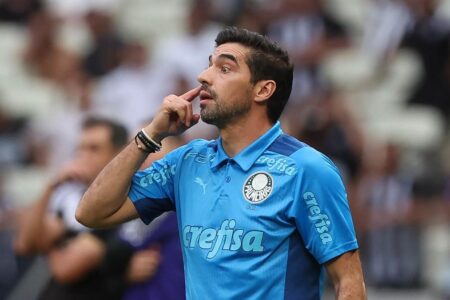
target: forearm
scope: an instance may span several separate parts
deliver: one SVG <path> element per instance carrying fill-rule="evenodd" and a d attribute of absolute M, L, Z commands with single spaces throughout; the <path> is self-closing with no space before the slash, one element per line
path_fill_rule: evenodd
<path fill-rule="evenodd" d="M 127 198 L 128 191 L 132 177 L 144 161 L 147 156 L 147 154 L 137 148 L 136 144 L 133 141 L 112 160 L 100 173 L 85 193 L 76 211 L 76 217 L 79 222 L 90 227 L 101 227 L 106 225 L 105 220 L 109 218 L 121 208 Z"/>
<path fill-rule="evenodd" d="M 50 270 L 54 278 L 59 282 L 63 284 L 73 283 L 85 277 L 93 270 L 98 267 L 105 255 L 106 249 L 106 245 L 99 239 L 93 235 L 88 233 L 83 233 L 68 241 L 66 245 L 60 248 L 56 248 L 49 252 L 47 257 Z"/>
<path fill-rule="evenodd" d="M 345 280 L 336 285 L 335 286 L 335 300 L 365 300 L 367 299 L 365 287 L 363 279 L 361 278 L 359 279 L 355 278 L 351 280 Z"/>
<path fill-rule="evenodd" d="M 45 219 L 50 198 L 53 191 L 51 187 L 47 187 L 39 199 L 34 203 L 30 209 L 25 210 L 23 214 L 20 216 L 20 220 L 16 235 L 14 244 L 16 252 L 20 255 L 26 255 L 45 250 L 46 246 L 51 240 L 48 236 L 48 230 L 45 229 Z"/>
<path fill-rule="evenodd" d="M 132 177 L 145 160 L 148 154 L 143 151 L 157 151 L 160 147 L 160 143 L 165 137 L 179 135 L 199 121 L 200 115 L 192 113 L 192 108 L 191 101 L 200 94 L 201 86 L 197 87 L 180 96 L 171 95 L 165 98 L 161 107 L 151 123 L 144 129 L 145 137 L 138 138 L 137 140 L 141 149 L 133 141 L 103 169 L 88 189 L 80 202 L 76 213 L 76 217 L 79 222 L 90 227 L 103 227 L 118 224 L 137 216 L 137 212 L 133 205 L 126 201 Z"/>
<path fill-rule="evenodd" d="M 340 300 L 363 300 L 367 299 L 363 274 L 359 257 L 358 251 L 351 251 L 346 253 L 327 263 L 326 266 L 329 276 L 333 284 L 335 292 L 335 299 Z"/>

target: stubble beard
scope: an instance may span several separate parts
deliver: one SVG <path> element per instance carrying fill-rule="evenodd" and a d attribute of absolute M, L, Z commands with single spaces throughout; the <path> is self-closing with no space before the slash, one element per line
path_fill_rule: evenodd
<path fill-rule="evenodd" d="M 232 123 L 234 121 L 246 115 L 250 111 L 251 105 L 250 98 L 248 97 L 240 101 L 237 101 L 234 105 L 230 104 L 227 105 L 217 97 L 217 94 L 213 93 L 213 103 L 201 109 L 200 115 L 202 120 L 206 123 L 213 125 L 221 129 Z"/>

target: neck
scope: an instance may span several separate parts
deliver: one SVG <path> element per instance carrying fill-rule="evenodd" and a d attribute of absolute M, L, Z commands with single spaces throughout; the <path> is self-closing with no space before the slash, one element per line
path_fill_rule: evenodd
<path fill-rule="evenodd" d="M 246 147 L 252 143 L 269 130 L 273 125 L 267 118 L 268 117 L 262 118 L 246 116 L 248 117 L 243 118 L 237 121 L 232 124 L 228 125 L 220 130 L 220 134 L 222 139 L 222 146 L 224 150 L 229 157 L 233 157 L 235 156 Z"/>

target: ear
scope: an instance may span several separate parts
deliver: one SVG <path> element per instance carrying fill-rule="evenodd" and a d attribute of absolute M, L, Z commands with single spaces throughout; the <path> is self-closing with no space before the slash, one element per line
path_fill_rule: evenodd
<path fill-rule="evenodd" d="M 257 82 L 254 87 L 254 100 L 259 103 L 266 101 L 272 96 L 276 89 L 276 84 L 274 80 L 262 80 L 258 82 Z"/>

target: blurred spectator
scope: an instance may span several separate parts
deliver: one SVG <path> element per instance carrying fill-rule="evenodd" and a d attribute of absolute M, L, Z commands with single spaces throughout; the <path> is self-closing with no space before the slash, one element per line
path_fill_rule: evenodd
<path fill-rule="evenodd" d="M 11 22 L 22 24 L 27 23 L 30 17 L 36 12 L 43 8 L 42 1 L 40 0 L 4 0 L 0 2 L 0 21 Z"/>
<path fill-rule="evenodd" d="M 22 135 L 24 131 L 28 121 L 26 118 L 20 117 L 12 117 L 0 111 L 0 165 L 4 168 L 11 167 L 15 165 L 19 165 L 27 162 L 29 154 L 25 146 L 25 142 Z"/>
<path fill-rule="evenodd" d="M 416 53 L 423 67 L 423 73 L 418 83 L 414 88 L 408 102 L 429 105 L 435 107 L 441 111 L 444 117 L 448 120 L 450 110 L 450 21 L 437 13 L 436 9 L 437 1 L 433 0 L 403 0 L 399 1 L 385 0 L 377 2 L 377 8 L 374 12 L 372 20 L 368 25 L 364 42 L 365 48 L 372 52 L 381 58 L 390 57 L 400 48 L 408 49 Z"/>
<path fill-rule="evenodd" d="M 132 283 L 128 287 L 124 295 L 124 300 L 154 299 L 155 300 L 177 300 L 185 298 L 184 274 L 182 257 L 177 223 L 176 214 L 172 213 L 166 213 L 161 216 L 145 229 L 147 233 L 138 235 L 135 239 L 130 238 L 129 230 L 122 230 L 124 239 L 130 242 L 130 243 L 136 251 L 131 260 L 127 274 L 128 281 Z M 156 270 L 151 275 L 148 266 L 155 263 L 158 259 L 158 265 Z M 141 222 L 137 223 L 133 222 L 133 226 L 142 226 Z M 135 232 L 137 229 L 130 229 Z"/>
<path fill-rule="evenodd" d="M 422 260 L 420 230 L 414 216 L 414 207 L 412 191 L 413 179 L 408 171 L 403 172 L 400 165 L 400 153 L 398 147 L 389 143 L 379 154 L 383 157 L 379 160 L 371 161 L 371 167 L 362 180 L 360 188 L 360 206 L 359 210 L 364 211 L 365 218 L 362 251 L 364 264 L 366 266 L 365 275 L 368 283 L 377 287 L 392 288 L 412 288 L 419 287 L 421 283 Z"/>
<path fill-rule="evenodd" d="M 32 15 L 28 24 L 28 41 L 24 55 L 24 62 L 31 72 L 40 77 L 51 82 L 64 91 L 67 96 L 81 102 L 85 106 L 89 106 L 90 83 L 82 71 L 79 57 L 73 53 L 59 45 L 57 41 L 57 31 L 60 21 L 54 16 L 47 11 L 41 11 Z"/>
<path fill-rule="evenodd" d="M 234 16 L 233 20 L 233 25 L 252 31 L 257 32 L 264 34 L 266 33 L 266 27 L 268 24 L 267 19 L 267 15 L 266 6 L 259 4 L 255 1 L 241 1 L 239 8 L 239 13 Z"/>
<path fill-rule="evenodd" d="M 92 82 L 82 69 L 82 63 L 81 58 L 58 44 L 57 33 L 59 23 L 63 22 L 47 11 L 41 11 L 33 15 L 28 25 L 29 38 L 24 55 L 25 64 L 34 74 L 52 83 L 57 88 L 65 92 L 59 103 L 55 103 L 46 120 L 34 119 L 29 132 L 29 140 L 34 153 L 32 160 L 39 165 L 52 168 L 58 167 L 72 155 L 82 118 L 89 111 L 91 104 L 91 94 Z M 99 12 L 92 12 L 87 15 L 86 19 L 93 34 L 95 42 L 94 48 L 87 58 L 88 70 L 94 70 L 95 74 L 104 74 L 116 66 L 120 49 L 109 46 L 117 44 L 110 16 Z"/>
<path fill-rule="evenodd" d="M 18 276 L 18 270 L 13 251 L 11 247 L 13 236 L 13 230 L 15 221 L 13 208 L 12 209 L 3 189 L 4 186 L 3 179 L 4 174 L 0 174 L 0 250 L 0 299 L 5 299 L 16 280 Z"/>
<path fill-rule="evenodd" d="M 230 26 L 236 25 L 243 11 L 245 6 L 257 6 L 258 4 L 253 1 L 245 0 L 244 1 L 240 0 L 215 0 L 210 3 L 212 6 L 211 10 L 212 18 L 218 22 Z"/>
<path fill-rule="evenodd" d="M 73 154 L 81 123 L 85 113 L 91 105 L 90 93 L 91 85 L 87 77 L 81 69 L 80 57 L 60 46 L 57 41 L 56 32 L 60 21 L 46 10 L 33 15 L 28 25 L 28 44 L 25 50 L 24 59 L 27 67 L 37 76 L 45 79 L 64 92 L 59 102 L 52 106 L 48 116 L 43 120 L 34 118 L 29 126 L 28 139 L 32 149 L 32 161 L 38 165 L 52 168 L 59 167 Z"/>
<path fill-rule="evenodd" d="M 91 50 L 89 51 L 84 60 L 84 69 L 87 74 L 94 78 L 97 78 L 105 75 L 118 66 L 120 61 L 120 53 L 123 47 L 124 43 L 122 39 L 117 32 L 112 17 L 107 13 L 103 11 L 93 11 L 88 12 L 85 18 L 93 40 L 93 45 Z"/>
<path fill-rule="evenodd" d="M 15 249 L 18 255 L 32 255 L 40 253 L 46 253 L 52 277 L 41 293 L 40 299 L 119 299 L 124 286 L 123 277 L 131 252 L 128 248 L 117 242 L 115 230 L 90 231 L 75 220 L 75 211 L 78 203 L 87 185 L 91 183 L 98 173 L 121 148 L 128 140 L 126 130 L 118 124 L 103 119 L 89 118 L 84 124 L 77 153 L 73 161 L 60 171 L 59 175 L 46 187 L 44 192 L 31 208 L 22 212 L 20 223 L 15 242 Z"/>
<path fill-rule="evenodd" d="M 317 149 L 331 158 L 339 168 L 346 184 L 350 184 L 360 172 L 363 150 L 363 146 L 365 142 L 362 130 L 349 110 L 333 90 L 328 90 L 315 99 L 311 101 L 300 111 L 296 112 L 300 125 L 295 128 L 300 130 L 294 133 L 299 139 Z M 288 125 L 290 120 L 287 120 Z"/>
<path fill-rule="evenodd" d="M 25 133 L 25 137 L 27 141 L 28 145 L 31 149 L 31 154 L 30 161 L 37 166 L 44 168 L 51 171 L 56 171 L 72 157 L 77 145 L 77 141 L 80 134 L 80 130 L 83 120 L 89 112 L 88 107 L 79 99 L 62 99 L 67 101 L 53 107 L 47 118 L 43 119 L 34 119 L 29 125 Z M 70 100 L 79 100 L 77 101 L 68 101 Z"/>
<path fill-rule="evenodd" d="M 65 85 L 68 80 L 72 79 L 75 73 L 79 72 L 79 58 L 72 53 L 58 45 L 56 37 L 56 33 L 58 26 L 59 20 L 48 12 L 42 11 L 33 14 L 28 24 L 28 44 L 25 50 L 24 59 L 27 66 L 37 75 L 61 85 Z"/>
<path fill-rule="evenodd" d="M 147 50 L 142 44 L 135 42 L 126 44 L 121 52 L 121 58 L 119 66 L 99 81 L 93 95 L 93 104 L 92 111 L 96 114 L 102 115 L 116 120 L 125 125 L 130 132 L 135 132 L 141 124 L 150 119 L 156 111 L 162 98 L 158 92 L 162 88 L 156 85 L 157 81 L 153 80 L 160 74 L 155 74 L 153 70 L 149 68 Z"/>
<path fill-rule="evenodd" d="M 414 22 L 406 32 L 402 42 L 401 47 L 410 49 L 417 54 L 423 66 L 423 75 L 415 88 L 409 101 L 411 103 L 417 103 L 429 105 L 438 108 L 443 114 L 448 122 L 450 113 L 450 20 L 444 19 L 436 14 L 436 1 L 432 0 L 404 0 L 411 12 L 414 18 Z"/>
<path fill-rule="evenodd" d="M 388 58 L 394 54 L 398 47 L 407 29 L 410 25 L 412 21 L 412 17 L 403 0 L 398 1 L 388 0 L 373 0 L 374 6 L 366 23 L 364 36 L 362 43 L 364 50 L 373 55 L 379 59 L 383 59 Z"/>
<path fill-rule="evenodd" d="M 318 68 L 323 59 L 331 52 L 337 49 L 347 46 L 349 43 L 345 28 L 330 14 L 326 10 L 321 0 L 281 0 L 275 19 L 268 27 L 268 33 L 270 37 L 277 41 L 287 49 L 294 64 L 294 77 L 293 88 L 289 104 L 291 107 L 299 104 L 312 97 L 315 93 L 320 91 L 324 83 L 319 72 Z"/>

